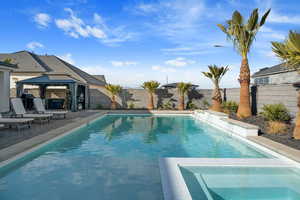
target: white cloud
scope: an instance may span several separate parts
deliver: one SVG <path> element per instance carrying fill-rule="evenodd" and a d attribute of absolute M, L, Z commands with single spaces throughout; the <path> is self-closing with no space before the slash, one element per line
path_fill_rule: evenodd
<path fill-rule="evenodd" d="M 73 9 L 67 8 L 64 10 L 69 13 L 70 17 L 67 19 L 56 19 L 55 22 L 58 28 L 62 29 L 64 32 L 72 37 L 76 38 L 83 37 L 88 37 L 105 38 L 106 36 L 103 30 L 94 26 L 86 25 L 83 21 L 83 20 L 75 16 L 75 15 L 72 10 Z"/>
<path fill-rule="evenodd" d="M 261 32 L 263 37 L 271 39 L 282 40 L 284 40 L 286 38 L 285 34 L 281 33 L 280 31 L 274 30 L 273 29 L 266 26 L 263 26 L 260 31 Z"/>
<path fill-rule="evenodd" d="M 44 45 L 38 42 L 34 41 L 30 42 L 25 46 L 29 49 L 32 50 L 33 50 L 37 48 L 43 48 L 44 46 Z"/>
<path fill-rule="evenodd" d="M 120 67 L 127 66 L 137 65 L 139 63 L 132 61 L 111 61 L 111 64 L 114 66 Z"/>
<path fill-rule="evenodd" d="M 145 15 L 151 15 L 152 21 L 148 23 L 149 27 L 156 33 L 166 36 L 169 40 L 180 43 L 183 40 L 191 40 L 195 38 L 200 29 L 200 20 L 202 16 L 206 15 L 206 7 L 203 0 L 167 0 L 163 1 L 161 0 L 154 3 L 143 3 L 139 4 L 134 7 L 134 13 Z"/>
<path fill-rule="evenodd" d="M 150 68 L 155 71 L 159 71 L 165 73 L 172 72 L 176 72 L 176 69 L 169 67 L 165 67 L 158 65 L 154 65 Z"/>
<path fill-rule="evenodd" d="M 192 60 L 187 60 L 186 58 L 180 57 L 175 58 L 177 59 L 169 60 L 165 61 L 165 64 L 172 66 L 178 67 L 182 67 L 186 66 L 190 64 L 194 64 L 196 62 Z"/>
<path fill-rule="evenodd" d="M 72 54 L 70 53 L 66 53 L 66 54 L 59 56 L 58 57 L 67 62 L 73 65 L 75 64 L 75 62 L 73 58 L 72 59 Z"/>
<path fill-rule="evenodd" d="M 98 14 L 94 12 L 93 19 L 94 23 L 88 24 L 85 23 L 84 20 L 76 16 L 72 9 L 68 8 L 65 8 L 65 11 L 69 13 L 69 17 L 65 19 L 56 19 L 55 22 L 57 27 L 62 30 L 68 35 L 74 38 L 79 38 L 81 37 L 86 38 L 90 38 L 88 37 L 99 39 L 102 43 L 113 46 L 117 43 L 125 42 L 131 39 L 135 36 L 133 33 L 127 33 L 124 26 L 120 26 L 112 29 L 107 26 L 103 18 Z"/>
<path fill-rule="evenodd" d="M 39 27 L 43 28 L 48 27 L 49 23 L 51 22 L 51 18 L 50 15 L 49 15 L 45 13 L 39 13 L 34 16 L 34 20 L 38 25 Z"/>
<path fill-rule="evenodd" d="M 268 22 L 279 23 L 296 24 L 300 24 L 300 15 L 291 16 L 283 15 L 280 14 L 273 11 L 270 14 L 270 15 L 267 20 Z"/>

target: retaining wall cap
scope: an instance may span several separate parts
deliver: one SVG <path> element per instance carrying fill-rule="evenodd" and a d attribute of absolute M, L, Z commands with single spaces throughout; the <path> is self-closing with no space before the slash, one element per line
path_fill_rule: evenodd
<path fill-rule="evenodd" d="M 232 119 L 222 119 L 225 121 L 232 124 L 240 126 L 247 129 L 259 129 L 259 128 L 258 126 L 247 123 Z"/>
<path fill-rule="evenodd" d="M 228 117 L 228 114 L 220 112 L 213 111 L 211 110 L 206 110 L 208 111 L 204 111 L 210 113 L 211 114 L 224 117 Z"/>

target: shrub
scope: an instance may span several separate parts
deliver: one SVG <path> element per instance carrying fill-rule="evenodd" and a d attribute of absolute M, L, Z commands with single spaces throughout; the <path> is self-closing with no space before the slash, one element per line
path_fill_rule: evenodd
<path fill-rule="evenodd" d="M 100 104 L 99 103 L 96 107 L 96 109 L 103 109 L 103 106 Z"/>
<path fill-rule="evenodd" d="M 269 121 L 268 124 L 267 132 L 270 134 L 286 133 L 287 129 L 287 127 L 286 123 L 277 121 Z"/>
<path fill-rule="evenodd" d="M 191 102 L 187 104 L 187 109 L 194 110 L 198 109 L 198 107 L 193 103 Z"/>
<path fill-rule="evenodd" d="M 162 104 L 161 107 L 162 110 L 169 110 L 173 109 L 171 101 L 169 101 L 167 102 Z"/>
<path fill-rule="evenodd" d="M 224 112 L 229 114 L 232 113 L 237 113 L 238 107 L 238 103 L 237 103 L 233 101 L 227 101 L 222 103 L 222 108 Z"/>
<path fill-rule="evenodd" d="M 135 107 L 134 103 L 130 102 L 132 103 L 129 103 L 128 108 L 129 109 L 134 109 Z"/>
<path fill-rule="evenodd" d="M 267 120 L 270 121 L 287 122 L 291 120 L 291 117 L 288 110 L 287 109 L 283 104 L 268 104 L 263 106 L 262 111 L 260 114 L 262 116 Z"/>
<path fill-rule="evenodd" d="M 206 100 L 204 100 L 203 103 L 203 109 L 207 109 L 212 105 Z"/>

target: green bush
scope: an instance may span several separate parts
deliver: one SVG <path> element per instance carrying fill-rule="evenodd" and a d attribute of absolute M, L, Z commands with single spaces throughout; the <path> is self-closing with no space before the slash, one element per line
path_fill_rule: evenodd
<path fill-rule="evenodd" d="M 187 109 L 194 110 L 198 109 L 198 107 L 193 103 L 191 102 L 187 104 Z"/>
<path fill-rule="evenodd" d="M 212 105 L 206 100 L 204 100 L 203 103 L 203 108 L 201 109 L 210 109 L 208 108 Z"/>
<path fill-rule="evenodd" d="M 134 109 L 135 107 L 134 103 L 131 102 L 128 106 L 128 109 Z"/>
<path fill-rule="evenodd" d="M 233 101 L 227 101 L 222 103 L 222 108 L 225 113 L 237 113 L 238 107 L 238 103 L 237 103 Z"/>
<path fill-rule="evenodd" d="M 165 110 L 172 110 L 173 109 L 171 101 L 169 101 L 167 102 L 162 104 L 160 108 L 160 109 Z"/>
<path fill-rule="evenodd" d="M 262 111 L 260 114 L 262 116 L 266 119 L 270 121 L 272 121 L 287 122 L 291 120 L 291 117 L 287 108 L 282 104 L 268 104 L 263 106 Z"/>
<path fill-rule="evenodd" d="M 99 103 L 96 107 L 96 109 L 103 109 L 103 106 L 100 104 Z"/>

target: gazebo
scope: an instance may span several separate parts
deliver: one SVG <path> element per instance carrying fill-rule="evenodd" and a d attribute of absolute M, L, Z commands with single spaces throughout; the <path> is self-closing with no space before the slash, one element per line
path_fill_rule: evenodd
<path fill-rule="evenodd" d="M 26 85 L 39 86 L 40 94 L 40 98 L 45 99 L 46 95 L 46 91 L 48 86 L 66 86 L 66 87 L 69 91 L 69 101 L 67 107 L 68 108 L 72 111 L 77 111 L 78 109 L 78 105 L 81 104 L 82 108 L 87 108 L 89 103 L 88 86 L 87 84 L 80 81 L 68 75 L 64 74 L 52 74 L 48 73 L 41 76 L 23 80 L 16 83 L 17 97 L 21 97 L 22 93 L 23 95 L 24 85 Z"/>

